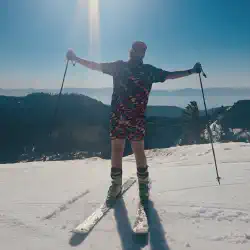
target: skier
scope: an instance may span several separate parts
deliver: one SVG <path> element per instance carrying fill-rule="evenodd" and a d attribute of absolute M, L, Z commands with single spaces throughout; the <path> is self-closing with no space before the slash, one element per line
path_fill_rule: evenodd
<path fill-rule="evenodd" d="M 73 50 L 69 49 L 66 55 L 67 60 L 80 64 L 90 69 L 105 73 L 113 77 L 113 91 L 111 104 L 110 125 L 111 151 L 111 184 L 108 191 L 107 197 L 107 201 L 113 201 L 118 197 L 122 190 L 122 160 L 126 138 L 130 141 L 133 152 L 135 156 L 137 169 L 137 174 L 139 186 L 139 196 L 141 202 L 149 200 L 149 174 L 147 161 L 144 150 L 145 122 L 145 112 L 147 105 L 149 96 L 153 83 L 164 82 L 169 79 L 175 79 L 188 76 L 195 73 L 200 73 L 202 70 L 200 63 L 196 63 L 193 68 L 187 70 L 170 72 L 153 66 L 149 64 L 144 64 L 143 61 L 148 46 L 143 42 L 137 41 L 133 43 L 129 53 L 129 61 L 118 61 L 107 63 L 98 63 L 86 60 L 76 56 Z"/>

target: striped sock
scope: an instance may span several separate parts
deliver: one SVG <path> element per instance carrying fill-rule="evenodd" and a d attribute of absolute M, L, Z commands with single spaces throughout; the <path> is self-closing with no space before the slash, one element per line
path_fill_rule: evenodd
<path fill-rule="evenodd" d="M 148 183 L 149 179 L 149 177 L 148 166 L 144 167 L 138 167 L 137 170 L 137 175 L 139 183 Z"/>
<path fill-rule="evenodd" d="M 111 169 L 111 173 L 110 175 L 113 183 L 118 184 L 122 184 L 122 169 L 120 168 L 116 168 L 112 167 Z"/>

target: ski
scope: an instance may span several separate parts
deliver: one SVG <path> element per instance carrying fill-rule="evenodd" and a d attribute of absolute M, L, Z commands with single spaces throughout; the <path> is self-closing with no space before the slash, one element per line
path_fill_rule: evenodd
<path fill-rule="evenodd" d="M 136 218 L 133 227 L 133 232 L 136 234 L 147 234 L 149 229 L 147 216 L 146 214 L 145 207 L 141 203 L 140 201 L 137 209 L 136 216 Z"/>
<path fill-rule="evenodd" d="M 113 203 L 112 206 L 107 205 L 106 201 L 94 212 L 82 223 L 72 230 L 72 232 L 79 234 L 88 234 L 94 227 L 104 216 L 115 204 L 116 202 Z M 136 181 L 137 180 L 133 177 L 131 177 L 125 182 L 124 183 L 122 187 L 122 191 L 120 195 L 117 199 L 118 199 L 133 185 Z"/>

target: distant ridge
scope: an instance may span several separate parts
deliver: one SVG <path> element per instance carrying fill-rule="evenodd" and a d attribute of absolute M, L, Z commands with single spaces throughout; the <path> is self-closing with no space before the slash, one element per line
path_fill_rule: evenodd
<path fill-rule="evenodd" d="M 245 96 L 250 95 L 250 88 L 206 88 L 205 91 L 206 96 Z M 60 88 L 56 89 L 35 89 L 31 88 L 23 89 L 6 89 L 0 88 L 0 95 L 9 96 L 25 96 L 32 93 L 39 92 L 58 94 Z M 186 88 L 185 89 L 169 90 L 152 90 L 151 95 L 154 96 L 200 96 L 201 94 L 200 89 Z M 110 96 L 112 93 L 112 88 L 66 88 L 62 91 L 65 93 L 74 93 L 94 96 L 95 95 L 99 95 Z"/>

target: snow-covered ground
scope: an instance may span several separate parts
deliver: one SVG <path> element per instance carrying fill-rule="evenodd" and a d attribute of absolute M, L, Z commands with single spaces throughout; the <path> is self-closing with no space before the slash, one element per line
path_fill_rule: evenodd
<path fill-rule="evenodd" d="M 101 220 L 87 237 L 72 234 L 70 230 L 87 217 L 104 201 L 109 184 L 110 162 L 96 158 L 63 162 L 38 162 L 0 165 L 0 249 L 9 250 L 41 250 L 90 249 L 101 250 L 108 249 L 139 250 L 143 249 L 164 250 L 170 249 L 175 250 L 189 249 L 200 250 L 250 250 L 250 144 L 238 143 L 215 144 L 216 153 L 221 180 L 221 187 L 217 184 L 213 160 L 210 145 L 197 145 L 147 151 L 148 160 L 152 182 L 151 199 L 150 233 L 148 238 L 134 238 L 130 230 L 136 214 L 137 194 L 137 184 L 133 185 L 127 192 L 122 200 Z M 124 157 L 124 179 L 136 175 L 134 156 Z"/>

